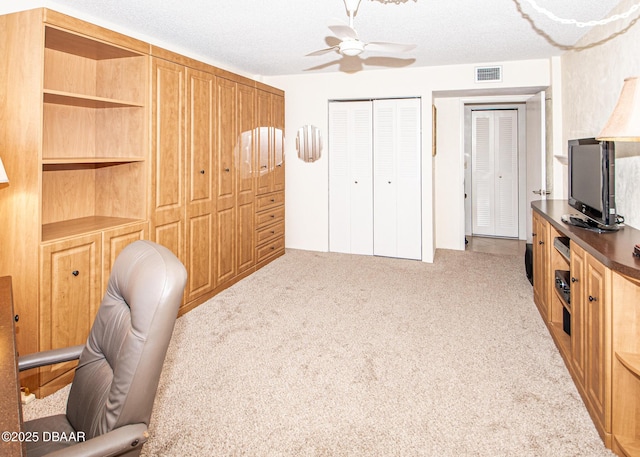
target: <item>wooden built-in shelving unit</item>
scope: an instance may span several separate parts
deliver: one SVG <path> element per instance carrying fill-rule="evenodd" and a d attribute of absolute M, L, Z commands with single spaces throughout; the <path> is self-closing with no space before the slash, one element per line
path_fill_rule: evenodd
<path fill-rule="evenodd" d="M 561 220 L 561 215 L 573 212 L 565 200 L 533 202 L 534 230 L 534 272 L 534 299 L 585 403 L 595 425 L 606 446 L 622 457 L 640 457 L 640 260 L 632 255 L 634 245 L 640 243 L 640 231 L 627 227 L 612 233 L 597 233 L 565 224 Z M 554 276 L 557 269 L 569 270 L 571 279 L 571 304 L 568 308 L 554 285 Z M 571 246 L 569 259 L 551 247 L 555 236 L 569 237 Z M 571 322 L 571 336 L 563 330 L 562 309 L 568 309 Z"/>
<path fill-rule="evenodd" d="M 0 191 L 0 212 L 7 224 L 0 233 L 0 274 L 13 276 L 18 351 L 26 354 L 85 342 L 117 254 L 135 239 L 150 239 L 171 249 L 187 268 L 189 279 L 180 313 L 184 313 L 284 253 L 284 92 L 275 88 L 66 15 L 42 8 L 0 16 L 0 53 L 7 63 L 0 75 L 0 117 L 3 121 L 0 152 L 11 183 Z M 73 377 L 73 364 L 23 372 L 21 382 L 41 397 L 67 384 Z M 267 210 L 277 211 L 278 219 L 264 223 L 261 219 Z M 273 205 L 256 207 L 263 195 L 273 195 Z"/>

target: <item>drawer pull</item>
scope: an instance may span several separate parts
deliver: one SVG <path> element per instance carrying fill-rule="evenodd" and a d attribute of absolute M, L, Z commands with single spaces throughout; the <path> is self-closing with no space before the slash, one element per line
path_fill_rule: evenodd
<path fill-rule="evenodd" d="M 79 275 L 79 271 L 78 270 L 74 270 L 73 272 L 72 270 L 72 275 L 77 277 Z"/>
<path fill-rule="evenodd" d="M 275 214 L 273 214 L 269 216 L 272 218 L 275 218 Z"/>
<path fill-rule="evenodd" d="M 275 246 L 271 246 L 271 250 L 275 250 Z"/>
<path fill-rule="evenodd" d="M 275 230 L 273 230 L 272 229 L 271 234 L 275 234 Z"/>
<path fill-rule="evenodd" d="M 275 198 L 271 198 L 270 200 L 271 202 L 275 202 Z"/>

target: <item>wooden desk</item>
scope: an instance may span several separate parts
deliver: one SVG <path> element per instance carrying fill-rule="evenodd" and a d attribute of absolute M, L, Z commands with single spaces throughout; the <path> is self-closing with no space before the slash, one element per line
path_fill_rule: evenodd
<path fill-rule="evenodd" d="M 22 414 L 20 392 L 20 386 L 17 367 L 13 304 L 12 300 L 11 277 L 0 277 L 0 432 L 20 432 L 22 428 Z M 0 442 L 0 455 L 10 457 L 27 455 L 23 445 L 18 441 L 12 441 L 6 442 L 3 434 L 3 438 Z"/>

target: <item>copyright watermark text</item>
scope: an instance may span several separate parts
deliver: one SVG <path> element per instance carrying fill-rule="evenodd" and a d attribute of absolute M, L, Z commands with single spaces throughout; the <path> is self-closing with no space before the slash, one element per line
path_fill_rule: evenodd
<path fill-rule="evenodd" d="M 49 431 L 40 432 L 36 431 L 30 432 L 19 432 L 3 431 L 1 434 L 2 438 L 2 442 L 54 442 L 73 441 L 77 442 L 86 441 L 85 432 L 80 431 L 67 433 L 63 432 Z"/>

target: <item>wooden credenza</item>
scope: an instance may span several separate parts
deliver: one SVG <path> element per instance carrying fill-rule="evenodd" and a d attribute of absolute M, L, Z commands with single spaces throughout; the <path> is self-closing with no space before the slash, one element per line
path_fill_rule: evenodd
<path fill-rule="evenodd" d="M 533 216 L 534 300 L 568 368 L 595 425 L 606 446 L 619 455 L 627 457 L 640 455 L 640 260 L 632 255 L 634 245 L 640 243 L 640 231 L 629 227 L 610 233 L 597 233 L 561 222 L 562 215 L 577 212 L 562 199 L 532 202 Z M 570 304 L 556 286 L 556 270 L 569 271 L 570 285 Z M 554 246 L 554 239 L 564 237 L 569 238 L 569 257 Z"/>

